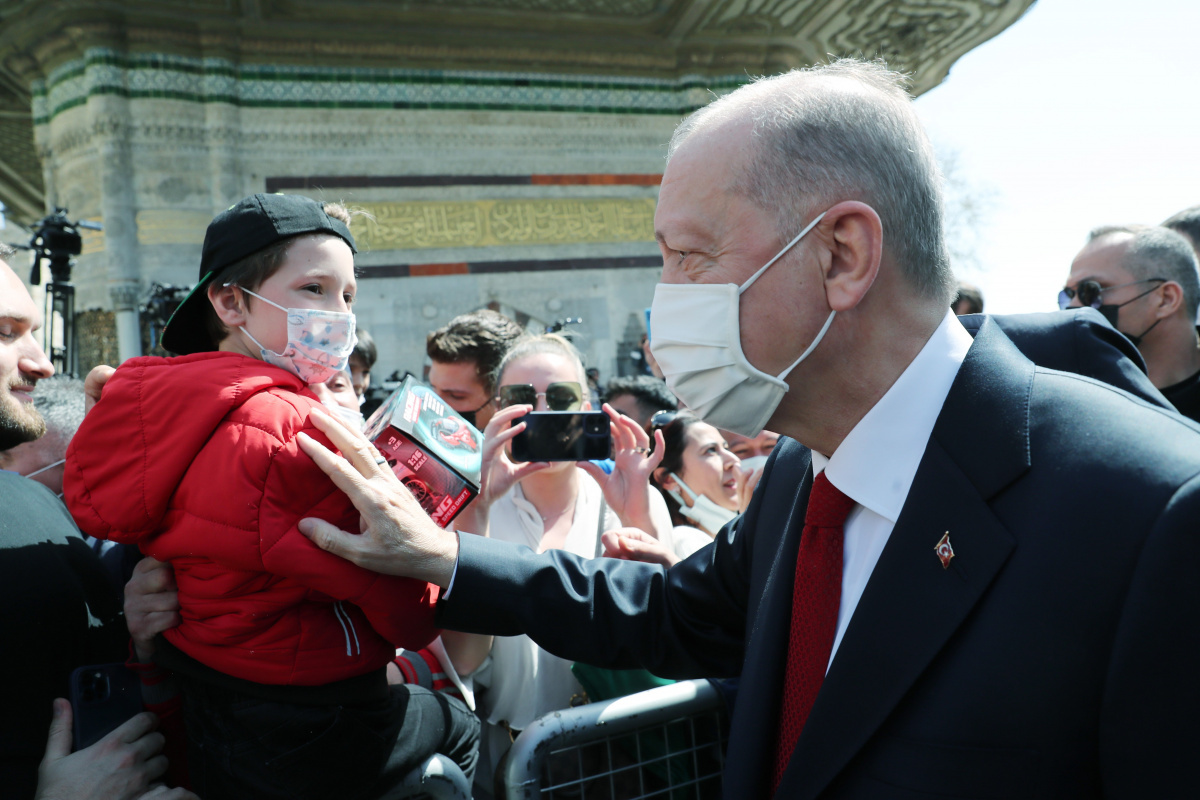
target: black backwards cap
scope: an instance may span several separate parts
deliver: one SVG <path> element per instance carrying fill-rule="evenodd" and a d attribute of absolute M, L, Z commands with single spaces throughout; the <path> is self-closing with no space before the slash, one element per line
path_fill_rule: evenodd
<path fill-rule="evenodd" d="M 182 355 L 213 350 L 217 346 L 210 339 L 204 324 L 204 308 L 208 304 L 207 287 L 230 266 L 282 240 L 305 234 L 322 233 L 338 236 L 357 254 L 354 238 L 346 224 L 326 214 L 321 203 L 305 196 L 276 194 L 256 194 L 242 200 L 214 218 L 206 230 L 198 281 L 171 316 L 162 334 L 162 346 L 168 351 Z"/>

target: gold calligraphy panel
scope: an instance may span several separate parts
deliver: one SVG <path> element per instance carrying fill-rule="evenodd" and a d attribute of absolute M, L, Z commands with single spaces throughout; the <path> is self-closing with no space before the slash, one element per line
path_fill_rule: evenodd
<path fill-rule="evenodd" d="M 144 245 L 177 244 L 199 244 L 203 243 L 207 227 L 213 218 L 213 214 L 207 211 L 195 210 L 164 210 L 144 210 L 137 213 L 136 220 L 139 244 Z"/>
<path fill-rule="evenodd" d="M 652 198 L 623 199 L 609 198 L 587 199 L 558 198 L 554 199 L 520 199 L 449 202 L 405 202 L 356 204 L 375 218 L 356 217 L 351 227 L 356 238 L 364 248 L 375 250 L 394 250 L 484 246 L 654 241 L 653 217 L 656 203 Z"/>

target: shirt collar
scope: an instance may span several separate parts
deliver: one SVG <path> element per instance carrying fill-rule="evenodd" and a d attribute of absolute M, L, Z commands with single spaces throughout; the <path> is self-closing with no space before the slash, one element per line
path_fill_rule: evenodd
<path fill-rule="evenodd" d="M 905 501 L 942 406 L 973 339 L 952 312 L 948 310 L 947 315 L 919 353 L 885 394 L 854 427 L 830 458 L 813 451 L 812 460 L 815 475 L 824 470 L 830 483 L 856 502 L 895 524 Z"/>

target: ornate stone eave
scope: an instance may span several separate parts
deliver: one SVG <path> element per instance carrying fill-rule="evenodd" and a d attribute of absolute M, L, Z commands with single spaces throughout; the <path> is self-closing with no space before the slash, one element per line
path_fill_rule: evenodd
<path fill-rule="evenodd" d="M 773 73 L 834 54 L 881 56 L 913 73 L 913 88 L 918 93 L 937 85 L 955 59 L 1013 23 L 1033 0 L 449 0 L 349 4 L 335 0 L 262 0 L 238 3 L 221 0 L 130 0 L 117 4 L 85 0 L 9 0 L 0 11 L 0 57 L 30 81 L 94 47 L 222 57 L 241 63 L 560 72 L 678 79 L 683 76 Z"/>
<path fill-rule="evenodd" d="M 911 75 L 912 90 L 919 95 L 943 80 L 956 58 L 1010 26 L 1033 0 L 417 0 L 350 4 L 336 0 L 55 0 L 0 0 L 0 196 L 16 219 L 29 222 L 40 214 L 44 194 L 33 136 L 58 115 L 95 97 L 164 98 L 247 107 L 356 108 L 582 112 L 681 115 L 756 75 L 774 73 L 836 55 L 880 56 Z M 56 150 L 69 149 L 71 133 L 58 136 Z M 279 95 L 280 82 L 295 90 Z"/>

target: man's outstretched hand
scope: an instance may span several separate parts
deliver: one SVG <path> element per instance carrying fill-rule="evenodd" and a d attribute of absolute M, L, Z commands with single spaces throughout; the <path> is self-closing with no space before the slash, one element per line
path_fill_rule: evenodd
<path fill-rule="evenodd" d="M 299 523 L 300 530 L 321 548 L 371 571 L 414 578 L 446 588 L 453 576 L 458 547 L 456 535 L 439 528 L 381 458 L 377 449 L 361 434 L 318 408 L 308 417 L 313 425 L 327 436 L 340 455 L 302 432 L 298 438 L 300 446 L 349 498 L 360 513 L 360 535 L 346 532 L 323 520 L 308 517 Z"/>

